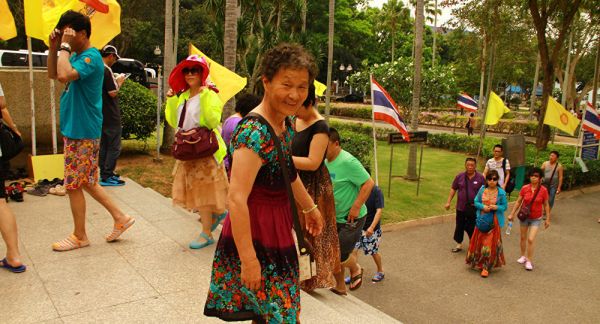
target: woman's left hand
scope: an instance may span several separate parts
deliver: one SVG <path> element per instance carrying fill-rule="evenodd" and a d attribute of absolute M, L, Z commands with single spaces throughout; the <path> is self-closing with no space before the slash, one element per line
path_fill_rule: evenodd
<path fill-rule="evenodd" d="M 545 229 L 547 229 L 550 225 L 550 220 L 547 218 L 544 223 Z"/>
<path fill-rule="evenodd" d="M 483 210 L 485 213 L 489 213 L 491 210 L 490 206 L 486 206 L 488 205 L 484 206 Z"/>
<path fill-rule="evenodd" d="M 306 214 L 305 215 L 306 224 L 306 228 L 309 233 L 314 236 L 321 234 L 323 226 L 323 220 L 320 212 L 318 208 L 315 208 L 310 212 Z"/>

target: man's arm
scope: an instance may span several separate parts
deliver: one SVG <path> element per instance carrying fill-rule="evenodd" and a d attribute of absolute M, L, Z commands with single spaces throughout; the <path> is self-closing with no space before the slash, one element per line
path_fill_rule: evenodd
<path fill-rule="evenodd" d="M 449 194 L 447 201 L 444 207 L 447 211 L 450 207 L 450 205 L 452 200 L 455 195 L 456 191 L 454 188 L 451 188 Z"/>
<path fill-rule="evenodd" d="M 349 222 L 353 222 L 359 215 L 361 207 L 365 203 L 369 196 L 375 184 L 371 178 L 368 178 L 362 185 L 359 192 L 357 197 L 354 202 L 349 212 L 348 219 Z"/>
<path fill-rule="evenodd" d="M 557 194 L 561 192 L 562 185 L 563 183 L 563 174 L 564 170 L 562 165 L 558 165 L 558 179 L 559 179 L 557 191 L 556 192 Z"/>
<path fill-rule="evenodd" d="M 66 51 L 62 50 L 59 52 L 56 73 L 58 82 L 65 83 L 79 79 L 79 73 L 72 66 L 69 60 L 71 55 Z"/>
<path fill-rule="evenodd" d="M 504 183 L 502 187 L 504 189 L 505 189 L 508 183 L 510 175 L 510 169 L 506 169 L 505 172 Z"/>

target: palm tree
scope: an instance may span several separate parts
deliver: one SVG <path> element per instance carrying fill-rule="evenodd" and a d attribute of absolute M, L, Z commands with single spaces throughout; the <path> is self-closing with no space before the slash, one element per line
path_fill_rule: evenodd
<path fill-rule="evenodd" d="M 411 130 L 415 132 L 418 128 L 418 120 L 420 104 L 421 84 L 421 68 L 422 64 L 423 42 L 424 16 L 424 0 L 417 0 L 416 5 L 415 36 L 414 74 L 413 83 L 411 118 Z M 410 144 L 408 167 L 406 179 L 415 180 L 417 179 L 416 167 L 417 153 L 417 148 L 416 144 Z"/>
<path fill-rule="evenodd" d="M 403 2 L 398 0 L 390 0 L 383 5 L 381 12 L 382 23 L 385 29 L 389 29 L 392 44 L 391 45 L 391 60 L 394 61 L 395 59 L 395 45 L 396 35 L 400 22 L 406 20 L 410 16 L 409 9 L 405 7 Z"/>
<path fill-rule="evenodd" d="M 230 70 L 235 72 L 236 70 L 237 36 L 237 31 L 238 11 L 237 0 L 226 0 L 225 7 L 224 39 L 224 66 Z M 234 97 L 225 104 L 223 117 L 226 117 L 234 113 L 235 99 Z"/>
<path fill-rule="evenodd" d="M 173 39 L 173 0 L 165 0 L 165 38 L 164 42 L 163 79 L 163 98 L 166 98 L 166 94 L 169 88 L 168 86 L 168 77 L 175 66 L 176 62 L 176 53 L 174 52 Z M 163 142 L 161 148 L 164 150 L 169 150 L 173 142 L 174 133 L 174 129 L 170 127 L 167 123 L 165 123 L 163 135 Z"/>
<path fill-rule="evenodd" d="M 326 118 L 329 118 L 331 93 L 331 82 L 332 76 L 333 56 L 334 30 L 335 10 L 335 0 L 329 0 L 329 10 L 328 47 L 327 72 L 327 79 L 326 102 L 326 111 L 325 109 Z"/>

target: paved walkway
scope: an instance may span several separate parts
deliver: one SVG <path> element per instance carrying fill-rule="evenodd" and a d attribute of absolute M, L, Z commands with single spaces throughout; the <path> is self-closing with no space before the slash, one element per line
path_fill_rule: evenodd
<path fill-rule="evenodd" d="M 550 229 L 539 231 L 534 261 L 535 271 L 527 272 L 515 261 L 519 256 L 519 227 L 515 226 L 510 236 L 503 235 L 507 265 L 492 272 L 489 278 L 484 279 L 464 264 L 465 252 L 454 254 L 449 251 L 455 245 L 452 239 L 454 224 L 452 217 L 438 218 L 437 224 L 407 228 L 384 233 L 381 250 L 387 278 L 379 284 L 365 283 L 354 295 L 388 314 L 407 323 L 598 323 L 600 316 L 600 227 L 596 220 L 600 217 L 600 187 L 595 187 L 576 197 L 573 192 L 564 193 L 562 198 L 556 204 Z M 371 278 L 375 270 L 373 262 L 362 255 L 360 261 L 365 267 L 366 278 Z"/>

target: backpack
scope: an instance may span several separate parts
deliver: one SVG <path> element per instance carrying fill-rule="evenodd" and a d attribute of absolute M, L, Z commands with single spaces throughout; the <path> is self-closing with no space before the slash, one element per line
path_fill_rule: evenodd
<path fill-rule="evenodd" d="M 505 190 L 505 192 L 508 194 L 512 193 L 514 191 L 516 178 L 511 171 Z M 503 172 L 506 177 L 506 158 L 503 158 L 502 167 Z"/>

